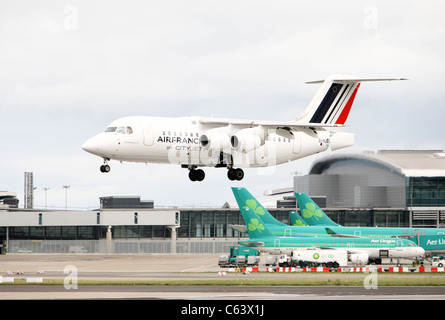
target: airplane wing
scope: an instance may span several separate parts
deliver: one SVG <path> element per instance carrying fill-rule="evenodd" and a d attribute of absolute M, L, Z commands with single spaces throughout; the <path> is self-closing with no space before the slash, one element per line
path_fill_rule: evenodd
<path fill-rule="evenodd" d="M 333 237 L 340 238 L 362 238 L 364 237 L 354 235 L 340 234 L 336 233 L 336 232 L 329 228 L 325 228 L 327 233 L 331 236 Z"/>
<path fill-rule="evenodd" d="M 344 127 L 344 125 L 336 124 L 307 123 L 301 123 L 293 121 L 258 121 L 234 119 L 200 118 L 199 122 L 204 125 L 207 125 L 212 127 L 227 126 L 232 125 L 240 128 L 249 128 L 257 126 L 261 126 L 267 129 L 278 129 L 295 130 L 299 130 L 307 128 L 314 128 L 321 129 L 331 127 Z"/>

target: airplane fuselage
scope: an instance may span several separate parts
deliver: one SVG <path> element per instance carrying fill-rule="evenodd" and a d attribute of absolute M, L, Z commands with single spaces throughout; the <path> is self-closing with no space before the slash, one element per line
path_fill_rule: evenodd
<path fill-rule="evenodd" d="M 247 146 L 238 150 L 222 142 L 204 148 L 202 140 L 206 133 L 212 130 L 207 126 L 202 125 L 199 117 L 170 118 L 134 116 L 126 117 L 113 121 L 104 131 L 85 142 L 82 148 L 88 152 L 103 158 L 112 160 L 134 162 L 159 163 L 179 164 L 184 166 L 209 167 L 221 166 L 225 164 L 240 167 L 263 167 L 280 164 L 324 151 L 329 147 L 329 132 L 325 131 L 318 132 L 310 129 L 299 132 L 270 130 L 266 133 L 266 139 L 258 146 Z M 228 137 L 243 129 L 235 125 L 225 129 L 227 133 L 222 134 Z"/>
<path fill-rule="evenodd" d="M 317 238 L 279 237 L 270 238 L 242 240 L 238 241 L 242 245 L 252 247 L 263 252 L 276 253 L 281 253 L 290 254 L 292 251 L 317 247 L 335 249 L 343 249 L 347 250 L 351 253 L 365 253 L 371 258 L 381 258 L 384 251 L 384 256 L 390 258 L 414 258 L 424 254 L 425 250 L 411 241 L 403 239 L 380 239 L 358 238 L 353 239 L 337 238 Z M 259 245 L 255 245 L 255 241 L 262 243 Z"/>

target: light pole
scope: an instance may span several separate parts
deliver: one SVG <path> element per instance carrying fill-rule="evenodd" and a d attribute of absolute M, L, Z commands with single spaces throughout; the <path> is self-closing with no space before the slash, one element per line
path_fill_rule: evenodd
<path fill-rule="evenodd" d="M 63 185 L 63 187 L 65 190 L 65 210 L 67 210 L 67 191 L 70 186 L 68 185 Z"/>
<path fill-rule="evenodd" d="M 46 187 L 44 188 L 43 188 L 45 192 L 45 209 L 47 209 L 47 191 L 51 188 Z"/>

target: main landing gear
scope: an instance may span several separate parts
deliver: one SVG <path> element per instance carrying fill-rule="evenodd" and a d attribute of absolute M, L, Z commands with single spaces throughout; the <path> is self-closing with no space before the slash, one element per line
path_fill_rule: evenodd
<path fill-rule="evenodd" d="M 227 173 L 228 179 L 232 181 L 236 180 L 241 181 L 244 177 L 244 172 L 242 169 L 238 168 L 229 168 Z"/>
<path fill-rule="evenodd" d="M 195 181 L 203 181 L 205 177 L 205 172 L 201 169 L 197 169 L 193 166 L 194 167 L 189 168 L 189 179 L 194 182 Z M 242 180 L 244 177 L 244 172 L 242 169 L 238 168 L 229 168 L 227 174 L 229 180 L 233 181 L 237 180 L 238 181 Z"/>
<path fill-rule="evenodd" d="M 189 172 L 189 179 L 192 181 L 203 181 L 205 177 L 205 172 L 201 169 L 199 169 L 191 168 Z"/>
<path fill-rule="evenodd" d="M 106 173 L 110 172 L 110 166 L 108 164 L 109 159 L 104 159 L 104 164 L 100 166 L 100 170 L 102 173 Z"/>

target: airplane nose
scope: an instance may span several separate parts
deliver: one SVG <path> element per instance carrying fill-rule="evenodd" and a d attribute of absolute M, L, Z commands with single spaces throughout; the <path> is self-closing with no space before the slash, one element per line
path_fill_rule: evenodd
<path fill-rule="evenodd" d="M 97 139 L 94 137 L 89 139 L 82 145 L 82 149 L 87 152 L 94 154 L 96 154 L 99 150 L 99 144 L 97 143 Z"/>

